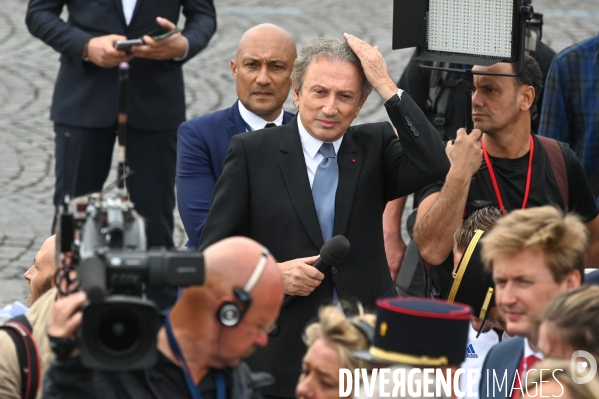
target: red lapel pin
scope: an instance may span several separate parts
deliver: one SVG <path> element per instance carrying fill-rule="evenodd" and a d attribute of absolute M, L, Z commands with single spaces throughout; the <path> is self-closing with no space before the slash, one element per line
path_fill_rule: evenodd
<path fill-rule="evenodd" d="M 352 159 L 352 163 L 356 163 L 356 159 Z"/>

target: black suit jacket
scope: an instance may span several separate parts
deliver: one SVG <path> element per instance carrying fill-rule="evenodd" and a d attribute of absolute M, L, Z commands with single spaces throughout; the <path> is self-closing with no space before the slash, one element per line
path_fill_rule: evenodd
<path fill-rule="evenodd" d="M 186 18 L 183 34 L 189 41 L 189 51 L 184 61 L 193 57 L 207 45 L 216 28 L 216 18 L 213 0 L 138 0 L 129 26 L 126 25 L 121 0 L 31 0 L 27 11 L 26 22 L 30 32 L 60 53 L 60 67 L 55 87 L 51 111 L 51 119 L 58 123 L 87 128 L 106 128 L 116 123 L 118 82 L 118 68 L 102 68 L 82 59 L 84 45 L 93 37 L 117 33 L 134 39 L 159 28 L 155 21 L 158 16 L 165 17 L 176 24 L 182 7 Z M 130 95 L 129 122 L 131 126 L 144 130 L 161 130 L 176 129 L 185 119 L 185 105 L 182 62 L 167 60 L 163 61 L 135 58 L 130 63 Z M 67 23 L 59 18 L 65 3 L 68 7 L 69 17 Z"/>
<path fill-rule="evenodd" d="M 449 166 L 439 135 L 413 101 L 405 93 L 398 105 L 387 110 L 399 134 L 399 141 L 388 122 L 352 126 L 345 134 L 337 155 L 339 178 L 335 204 L 334 235 L 345 235 L 351 244 L 350 252 L 339 266 L 325 272 L 325 278 L 319 287 L 306 297 L 298 297 L 282 310 L 278 323 L 278 335 L 272 336 L 267 347 L 258 351 L 248 360 L 252 370 L 267 370 L 277 378 L 275 385 L 263 391 L 267 394 L 292 397 L 300 373 L 301 359 L 306 349 L 300 337 L 307 323 L 315 317 L 320 306 L 331 302 L 334 284 L 341 300 L 359 300 L 364 306 L 373 307 L 378 297 L 396 294 L 387 263 L 383 240 L 382 215 L 388 201 L 411 193 L 445 175 Z M 229 236 L 247 236 L 266 246 L 279 262 L 318 254 L 324 244 L 312 195 L 298 129 L 296 117 L 287 125 L 234 136 L 222 174 L 216 185 L 211 206 L 200 241 L 200 249 Z"/>

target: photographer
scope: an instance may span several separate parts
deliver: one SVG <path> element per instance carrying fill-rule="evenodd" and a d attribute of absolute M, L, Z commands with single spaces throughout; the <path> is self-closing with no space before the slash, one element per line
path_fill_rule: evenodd
<path fill-rule="evenodd" d="M 62 398 L 201 398 L 261 398 L 255 389 L 272 383 L 272 378 L 265 374 L 252 374 L 247 366 L 240 361 L 258 346 L 265 346 L 268 341 L 268 331 L 277 317 L 283 300 L 283 281 L 274 259 L 263 247 L 249 239 L 234 237 L 215 243 L 204 251 L 205 285 L 185 288 L 173 308 L 166 314 L 164 324 L 157 333 L 158 362 L 149 369 L 120 372 L 93 371 L 82 367 L 78 351 L 58 350 L 57 357 L 47 374 L 44 397 L 49 399 Z M 54 342 L 65 342 L 64 338 L 74 339 L 76 330 L 81 323 L 83 313 L 77 310 L 86 300 L 85 293 L 76 293 L 60 299 L 56 302 L 48 332 Z M 238 309 L 237 316 L 230 312 L 230 308 Z"/>

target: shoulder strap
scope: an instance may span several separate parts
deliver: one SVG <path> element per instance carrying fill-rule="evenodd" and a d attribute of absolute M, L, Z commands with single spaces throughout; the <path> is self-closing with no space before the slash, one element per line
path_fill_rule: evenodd
<path fill-rule="evenodd" d="M 41 362 L 38 349 L 32 335 L 33 329 L 25 315 L 21 315 L 7 321 L 4 325 L 0 326 L 0 329 L 4 329 L 12 339 L 15 345 L 19 362 L 21 373 L 21 397 L 24 399 L 35 399 L 41 382 L 41 372 L 40 368 Z"/>
<path fill-rule="evenodd" d="M 569 191 L 567 171 L 565 160 L 562 150 L 558 141 L 542 136 L 536 135 L 545 150 L 553 174 L 560 193 L 565 210 L 567 212 L 569 208 Z"/>
<path fill-rule="evenodd" d="M 429 83 L 429 97 L 426 103 L 429 110 L 435 113 L 433 124 L 440 134 L 442 140 L 444 139 L 445 135 L 446 113 L 448 105 L 450 90 L 446 87 L 444 87 L 443 82 L 447 79 L 449 72 L 443 70 L 433 69 L 431 72 Z M 432 66 L 449 68 L 449 63 L 434 62 Z"/>

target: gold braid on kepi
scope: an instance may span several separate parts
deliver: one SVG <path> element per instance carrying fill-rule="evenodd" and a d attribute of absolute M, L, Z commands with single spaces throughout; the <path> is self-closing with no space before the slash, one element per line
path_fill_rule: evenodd
<path fill-rule="evenodd" d="M 476 230 L 474 235 L 470 241 L 460 261 L 458 271 L 451 287 L 447 301 L 464 303 L 472 307 L 474 316 L 483 321 L 482 329 L 489 314 L 489 310 L 495 305 L 494 296 L 495 287 L 491 272 L 485 269 L 484 265 L 481 258 L 481 247 L 480 240 L 486 233 L 481 230 Z"/>
<path fill-rule="evenodd" d="M 455 296 L 468 266 L 473 253 L 480 239 L 485 232 L 477 229 L 461 259 L 458 267 L 458 271 L 456 275 L 453 283 L 451 287 L 450 292 L 447 299 L 449 303 L 455 301 Z"/>
<path fill-rule="evenodd" d="M 436 367 L 448 365 L 460 365 L 464 360 L 471 314 L 471 310 L 469 306 L 462 304 L 424 298 L 410 297 L 404 298 L 398 297 L 384 299 L 377 301 L 377 318 L 371 347 L 367 350 L 353 352 L 353 356 L 377 364 L 392 364 L 401 363 L 416 366 L 429 366 Z"/>

